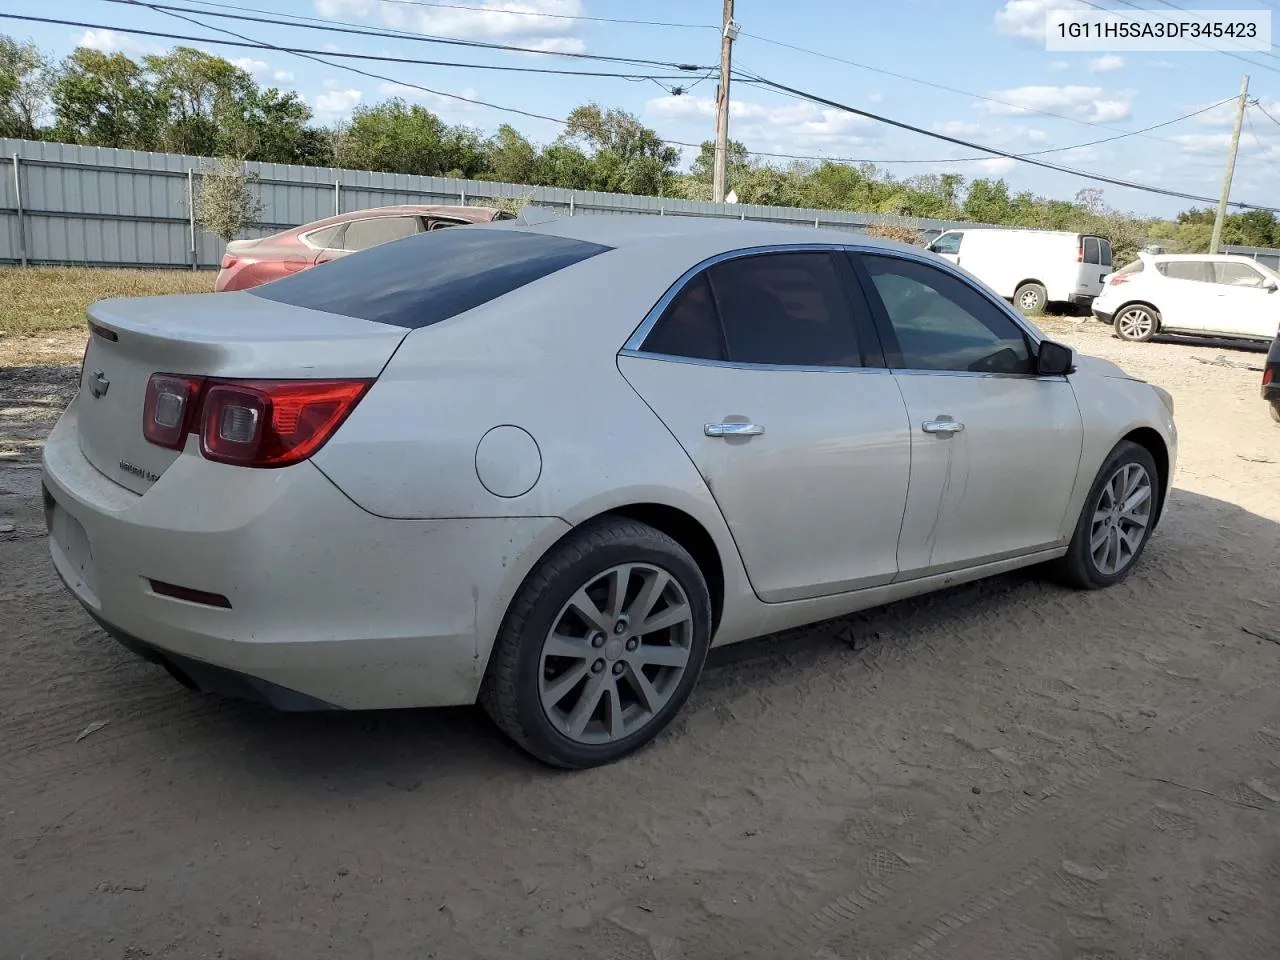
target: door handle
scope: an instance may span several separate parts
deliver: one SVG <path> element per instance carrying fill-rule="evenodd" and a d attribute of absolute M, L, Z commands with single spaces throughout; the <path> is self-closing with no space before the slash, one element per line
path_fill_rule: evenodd
<path fill-rule="evenodd" d="M 963 432 L 964 424 L 947 417 L 940 418 L 922 422 L 922 428 L 925 433 L 940 435 L 946 437 Z"/>
<path fill-rule="evenodd" d="M 718 423 L 704 423 L 704 434 L 709 437 L 725 438 L 730 437 L 750 437 L 762 435 L 765 431 L 763 426 L 747 422 L 722 422 Z"/>

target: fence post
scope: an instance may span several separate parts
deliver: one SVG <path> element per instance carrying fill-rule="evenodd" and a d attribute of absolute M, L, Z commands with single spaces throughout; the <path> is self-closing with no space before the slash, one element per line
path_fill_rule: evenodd
<path fill-rule="evenodd" d="M 466 194 L 465 189 L 460 190 L 460 206 L 466 206 Z"/>
<path fill-rule="evenodd" d="M 575 198 L 572 193 L 569 200 L 569 215 L 574 217 L 575 209 Z"/>
<path fill-rule="evenodd" d="M 22 192 L 21 186 L 20 157 L 16 151 L 12 156 L 14 175 L 15 199 L 16 204 L 18 239 L 21 266 L 26 267 L 28 263 Z"/>
<path fill-rule="evenodd" d="M 335 178 L 334 185 L 334 216 L 340 215 L 341 211 L 341 181 Z"/>
<path fill-rule="evenodd" d="M 194 204 L 195 200 L 194 179 L 194 171 L 191 167 L 187 169 L 187 198 L 189 217 L 189 250 L 192 272 L 198 271 L 198 255 L 196 239 L 196 217 Z"/>
<path fill-rule="evenodd" d="M 816 229 L 820 228 L 820 218 L 816 217 L 815 218 L 814 225 Z"/>

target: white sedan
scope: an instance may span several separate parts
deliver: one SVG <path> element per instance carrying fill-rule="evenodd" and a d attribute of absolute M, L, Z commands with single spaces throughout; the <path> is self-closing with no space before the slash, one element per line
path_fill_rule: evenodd
<path fill-rule="evenodd" d="M 1271 341 L 1280 327 L 1280 274 L 1249 258 L 1236 255 L 1175 254 L 1143 255 L 1110 275 L 1091 308 L 1095 318 L 1113 325 L 1119 338 L 1142 343 L 1161 333 Z"/>
<path fill-rule="evenodd" d="M 683 706 L 713 644 L 726 644 L 1045 561 L 1077 587 L 1108 587 L 1131 572 L 1163 511 L 1177 454 L 1170 395 L 1049 340 L 999 297 L 938 257 L 915 248 L 832 231 L 675 218 L 585 216 L 423 233 L 244 293 L 104 301 L 93 306 L 80 390 L 44 446 L 43 479 L 52 558 L 67 587 L 108 632 L 194 688 L 263 700 L 284 709 L 423 707 L 481 702 L 505 733 L 547 763 L 578 768 L 617 760 L 653 738 Z"/>

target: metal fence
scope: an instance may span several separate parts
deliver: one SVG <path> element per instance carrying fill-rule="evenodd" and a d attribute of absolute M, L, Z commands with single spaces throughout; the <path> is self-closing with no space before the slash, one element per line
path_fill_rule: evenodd
<path fill-rule="evenodd" d="M 209 268 L 219 265 L 223 243 L 200 227 L 193 208 L 202 171 L 210 167 L 208 158 L 0 138 L 0 263 Z M 262 220 L 245 231 L 246 236 L 260 236 L 343 212 L 401 203 L 482 205 L 495 198 L 521 198 L 568 215 L 618 214 L 713 217 L 775 222 L 861 232 L 873 225 L 896 225 L 914 229 L 927 239 L 953 226 L 979 226 L 947 221 L 852 212 L 742 204 L 729 204 L 467 180 L 251 162 L 246 166 L 260 175 L 255 186 L 262 204 Z"/>

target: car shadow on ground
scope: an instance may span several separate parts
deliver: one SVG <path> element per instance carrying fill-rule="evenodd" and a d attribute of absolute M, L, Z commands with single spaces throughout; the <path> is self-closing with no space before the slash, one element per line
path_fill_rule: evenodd
<path fill-rule="evenodd" d="M 780 704 L 782 687 L 859 664 L 870 679 L 878 657 L 915 658 L 937 665 L 956 662 L 938 636 L 940 626 L 959 637 L 996 636 L 1000 647 L 1025 637 L 997 637 L 1053 611 L 1063 638 L 1088 638 L 1098 620 L 1141 604 L 1153 610 L 1148 643 L 1158 648 L 1176 626 L 1221 599 L 1215 591 L 1241 592 L 1241 611 L 1256 617 L 1269 589 L 1261 583 L 1239 583 L 1239 569 L 1268 562 L 1280 545 L 1280 525 L 1230 503 L 1180 490 L 1140 565 L 1126 582 L 1108 591 L 1075 592 L 1042 578 L 1039 570 L 1021 571 L 714 651 L 682 720 L 643 752 L 661 752 L 679 738 L 700 736 L 690 718 L 749 694 Z M 389 787 L 415 791 L 421 785 L 466 779 L 477 782 L 553 774 L 506 741 L 478 708 L 284 714 L 262 707 L 184 691 L 157 667 L 139 664 L 136 670 L 95 672 L 85 676 L 85 695 L 108 704 L 119 699 L 118 683 L 144 683 L 147 696 L 187 700 L 181 718 L 140 731 L 129 752 L 142 756 L 183 752 L 223 780 L 268 781 L 291 792 L 304 805 L 319 793 L 354 795 Z M 1229 641 L 1243 646 L 1256 643 L 1236 626 Z M 1258 623 L 1260 629 L 1280 632 L 1280 623 Z M 123 659 L 132 656 L 120 648 L 109 655 Z"/>

